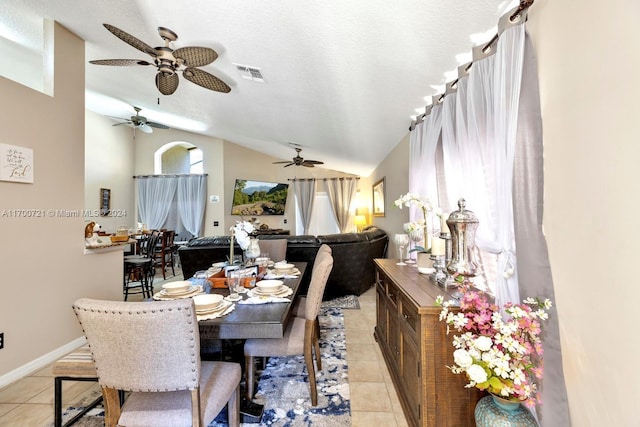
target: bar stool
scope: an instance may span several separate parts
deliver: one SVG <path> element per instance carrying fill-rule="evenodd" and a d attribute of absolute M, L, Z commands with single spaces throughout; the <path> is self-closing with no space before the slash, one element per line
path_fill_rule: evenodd
<path fill-rule="evenodd" d="M 102 394 L 88 405 L 79 413 L 62 425 L 62 381 L 98 381 L 96 369 L 88 344 L 56 361 L 53 366 L 54 384 L 54 427 L 66 427 L 70 426 L 76 422 L 90 410 L 102 401 Z"/>

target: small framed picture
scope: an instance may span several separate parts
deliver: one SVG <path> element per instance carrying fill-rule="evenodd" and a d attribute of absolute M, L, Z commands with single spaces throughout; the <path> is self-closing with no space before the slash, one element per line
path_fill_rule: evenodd
<path fill-rule="evenodd" d="M 372 189 L 373 195 L 373 217 L 385 217 L 385 176 L 373 185 Z"/>
<path fill-rule="evenodd" d="M 100 203 L 99 201 L 100 209 L 100 215 L 103 216 L 108 216 L 110 212 L 110 189 L 102 188 L 100 190 Z"/>

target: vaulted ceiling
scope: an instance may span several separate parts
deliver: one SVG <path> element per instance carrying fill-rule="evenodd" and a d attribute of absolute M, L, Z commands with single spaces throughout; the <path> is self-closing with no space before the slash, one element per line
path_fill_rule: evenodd
<path fill-rule="evenodd" d="M 161 0 L 1 0 L 0 5 L 0 38 L 29 51 L 41 50 L 42 21 L 37 18 L 54 19 L 86 41 L 86 108 L 102 115 L 127 118 L 135 114 L 132 106 L 140 107 L 146 119 L 172 127 L 221 138 L 282 159 L 291 159 L 295 154 L 290 142 L 301 145 L 303 157 L 325 161 L 323 167 L 364 176 L 368 175 L 407 133 L 411 118 L 428 103 L 431 96 L 443 92 L 445 83 L 454 79 L 457 65 L 469 61 L 473 45 L 489 41 L 500 18 L 515 2 L 491 0 L 347 0 L 285 0 L 268 2 L 253 0 L 197 0 L 184 2 Z M 152 47 L 165 46 L 156 29 L 165 26 L 179 35 L 171 47 L 201 46 L 213 48 L 219 55 L 215 62 L 199 68 L 223 80 L 232 89 L 228 94 L 209 90 L 180 77 L 179 86 L 173 95 L 162 95 L 155 86 L 156 66 L 130 66 L 114 67 L 89 64 L 90 59 L 136 59 L 153 62 L 153 58 L 119 39 L 104 27 L 103 23 L 111 24 Z M 264 81 L 247 80 L 238 69 L 238 64 L 259 69 Z M 12 53 L 4 55 L 3 61 L 11 60 Z"/>

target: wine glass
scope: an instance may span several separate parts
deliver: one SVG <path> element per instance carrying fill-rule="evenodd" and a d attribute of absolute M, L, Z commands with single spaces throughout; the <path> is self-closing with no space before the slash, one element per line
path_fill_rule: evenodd
<path fill-rule="evenodd" d="M 410 242 L 408 234 L 395 234 L 394 241 L 398 249 L 399 261 L 396 265 L 408 265 L 404 261 L 404 254 L 405 249 Z"/>

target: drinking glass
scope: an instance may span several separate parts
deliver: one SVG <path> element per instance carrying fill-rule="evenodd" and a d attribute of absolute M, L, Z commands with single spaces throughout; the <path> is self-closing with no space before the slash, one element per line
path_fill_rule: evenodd
<path fill-rule="evenodd" d="M 410 242 L 408 234 L 395 234 L 394 238 L 394 242 L 398 248 L 399 262 L 395 265 L 408 265 L 404 261 L 404 257 L 405 249 Z"/>
<path fill-rule="evenodd" d="M 232 270 L 227 272 L 227 281 L 230 293 L 229 297 L 233 299 L 238 299 L 239 295 L 238 289 L 241 283 L 241 275 L 239 270 Z"/>
<path fill-rule="evenodd" d="M 205 294 L 206 293 L 210 293 L 211 287 L 211 282 L 209 282 L 208 278 L 208 274 L 206 270 L 200 270 L 195 273 L 194 274 L 193 278 L 195 279 L 195 283 L 193 284 L 201 286 Z"/>

